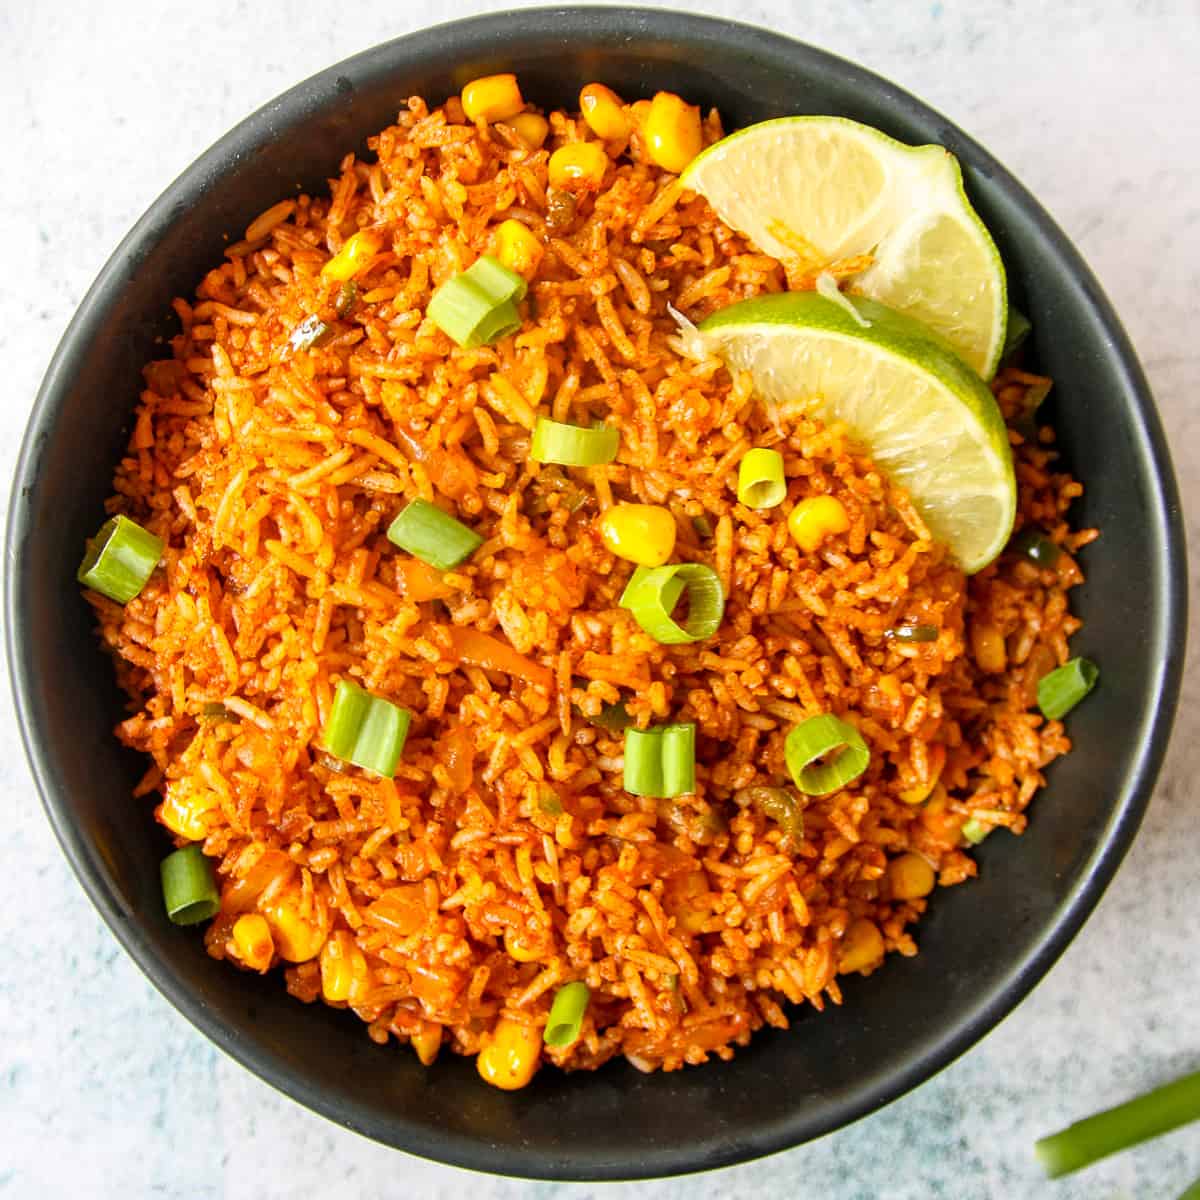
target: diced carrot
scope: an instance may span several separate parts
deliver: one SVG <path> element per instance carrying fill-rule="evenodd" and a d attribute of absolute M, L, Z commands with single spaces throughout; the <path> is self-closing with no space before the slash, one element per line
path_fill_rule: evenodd
<path fill-rule="evenodd" d="M 398 557 L 396 561 L 397 581 L 400 589 L 405 598 L 416 603 L 438 599 L 443 599 L 452 595 L 454 590 L 444 582 L 443 573 L 430 565 L 414 557 Z"/>
<path fill-rule="evenodd" d="M 548 692 L 551 688 L 553 677 L 551 671 L 519 653 L 508 643 L 472 628 L 452 626 L 449 631 L 455 652 L 461 660 L 487 670 L 495 670 L 521 678 Z"/>

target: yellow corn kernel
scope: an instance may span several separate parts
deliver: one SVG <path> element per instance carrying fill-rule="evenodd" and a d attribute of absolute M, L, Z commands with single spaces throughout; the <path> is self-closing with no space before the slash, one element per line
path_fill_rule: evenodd
<path fill-rule="evenodd" d="M 178 784 L 171 786 L 158 810 L 158 818 L 171 832 L 190 841 L 202 841 L 207 837 L 216 814 L 212 811 L 219 808 L 220 798 L 215 792 L 205 789 L 190 789 L 182 794 Z"/>
<path fill-rule="evenodd" d="M 935 743 L 928 752 L 929 762 L 929 775 L 925 782 L 899 792 L 900 799 L 909 805 L 919 805 L 924 803 L 929 797 L 938 783 L 945 764 L 946 754 L 945 748 L 939 743 Z"/>
<path fill-rule="evenodd" d="M 477 1070 L 484 1081 L 504 1090 L 517 1090 L 527 1085 L 533 1077 L 539 1063 L 542 1039 L 540 1030 L 502 1015 L 487 1043 L 477 1056 Z"/>
<path fill-rule="evenodd" d="M 910 852 L 899 856 L 889 863 L 887 871 L 892 896 L 898 900 L 910 900 L 925 897 L 931 893 L 935 884 L 935 873 L 933 868 L 925 858 L 918 854 Z"/>
<path fill-rule="evenodd" d="M 320 951 L 320 970 L 323 997 L 329 1002 L 352 1001 L 364 991 L 369 983 L 369 973 L 366 961 L 352 934 L 345 930 L 338 930 L 329 937 Z"/>
<path fill-rule="evenodd" d="M 295 963 L 308 961 L 319 954 L 325 941 L 325 933 L 317 923 L 307 919 L 300 914 L 298 897 L 287 896 L 273 904 L 263 914 L 270 926 L 278 952 L 282 958 Z"/>
<path fill-rule="evenodd" d="M 441 1024 L 422 1020 L 420 1029 L 410 1035 L 410 1041 L 421 1063 L 426 1066 L 430 1066 L 436 1060 L 442 1040 L 443 1030 Z"/>
<path fill-rule="evenodd" d="M 677 532 L 676 522 L 669 510 L 662 506 L 621 502 L 608 507 L 599 518 L 599 531 L 604 545 L 616 556 L 643 566 L 652 567 L 664 564 L 670 557 L 674 548 Z"/>
<path fill-rule="evenodd" d="M 540 957 L 544 947 L 538 939 L 527 937 L 527 931 L 518 931 L 510 929 L 505 933 L 505 949 L 509 956 L 517 962 L 530 962 L 537 961 Z"/>
<path fill-rule="evenodd" d="M 346 282 L 360 272 L 380 251 L 382 244 L 379 235 L 370 231 L 359 231 L 348 238 L 335 256 L 328 261 L 322 269 L 322 277 L 340 282 Z"/>
<path fill-rule="evenodd" d="M 876 965 L 882 960 L 885 950 L 884 940 L 877 926 L 869 919 L 859 919 L 852 922 L 846 930 L 842 940 L 838 965 L 839 973 L 846 974 L 858 972 Z"/>
<path fill-rule="evenodd" d="M 515 74 L 507 73 L 479 78 L 467 84 L 462 90 L 461 101 L 465 115 L 472 122 L 482 120 L 489 123 L 509 120 L 521 112 L 524 105 Z"/>
<path fill-rule="evenodd" d="M 584 87 L 580 94 L 580 110 L 590 129 L 600 138 L 606 141 L 623 141 L 629 136 L 632 127 L 630 119 L 619 96 L 603 84 L 593 83 Z"/>
<path fill-rule="evenodd" d="M 528 279 L 535 274 L 544 253 L 544 247 L 526 225 L 516 219 L 508 219 L 501 223 L 496 232 L 497 257 L 502 264 Z"/>
<path fill-rule="evenodd" d="M 970 635 L 972 654 L 977 666 L 983 671 L 989 673 L 999 673 L 1004 671 L 1007 664 L 1007 655 L 1004 639 L 999 629 L 991 623 L 982 621 L 972 621 Z"/>
<path fill-rule="evenodd" d="M 530 150 L 540 149 L 549 134 L 549 122 L 539 114 L 531 112 L 522 112 L 511 118 L 505 123 L 512 127 L 521 139 Z"/>
<path fill-rule="evenodd" d="M 666 92 L 660 92 L 655 95 L 647 112 L 642 130 L 647 153 L 652 162 L 669 171 L 680 173 L 700 152 L 703 146 L 699 108 L 686 104 L 678 95 Z"/>
<path fill-rule="evenodd" d="M 269 925 L 265 918 L 255 912 L 241 915 L 235 922 L 232 931 L 233 950 L 236 957 L 246 966 L 260 972 L 265 972 L 269 967 L 274 954 L 274 943 Z"/>
<path fill-rule="evenodd" d="M 794 507 L 788 518 L 788 528 L 794 540 L 806 553 L 813 553 L 818 549 L 826 537 L 845 532 L 849 527 L 849 518 L 842 503 L 834 497 L 821 495 L 808 498 L 801 501 Z"/>
<path fill-rule="evenodd" d="M 560 190 L 573 191 L 600 187 L 609 164 L 608 155 L 598 142 L 573 142 L 562 146 L 553 152 L 548 162 L 548 176 L 551 187 Z"/>

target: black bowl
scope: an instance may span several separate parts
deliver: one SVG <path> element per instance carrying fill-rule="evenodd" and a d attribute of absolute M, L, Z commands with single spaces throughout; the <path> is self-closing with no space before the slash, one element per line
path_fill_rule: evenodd
<path fill-rule="evenodd" d="M 1133 351 L 1091 272 L 1039 205 L 994 159 L 946 120 L 891 84 L 825 53 L 755 28 L 669 12 L 586 8 L 511 12 L 440 26 L 363 53 L 291 89 L 225 136 L 160 197 L 119 247 L 78 310 L 44 378 L 17 471 L 8 535 L 6 610 L 10 661 L 26 747 L 51 822 L 84 887 L 123 945 L 162 992 L 223 1050 L 299 1101 L 348 1127 L 397 1147 L 466 1167 L 545 1178 L 643 1178 L 716 1166 L 796 1145 L 872 1111 L 929 1077 L 993 1027 L 1040 979 L 1092 910 L 1135 834 L 1164 750 L 1178 691 L 1185 625 L 1184 553 L 1175 483 L 1156 413 Z M 1009 269 L 1014 301 L 1033 319 L 1036 362 L 1057 380 L 1051 411 L 1067 463 L 1088 487 L 1074 519 L 1104 533 L 1084 557 L 1089 580 L 1074 601 L 1086 624 L 1076 648 L 1101 664 L 1103 682 L 1069 722 L 1076 751 L 1054 767 L 1022 839 L 996 836 L 980 849 L 981 878 L 937 897 L 919 931 L 921 954 L 845 984 L 845 1005 L 822 1015 L 802 1012 L 787 1033 L 763 1032 L 731 1062 L 645 1077 L 623 1063 L 569 1076 L 547 1069 L 522 1093 L 503 1093 L 481 1084 L 470 1061 L 446 1055 L 428 1071 L 409 1053 L 373 1045 L 356 1017 L 289 999 L 280 980 L 239 973 L 206 957 L 198 933 L 170 926 L 162 910 L 157 867 L 168 844 L 130 788 L 142 768 L 110 735 L 123 706 L 73 578 L 85 537 L 95 531 L 138 392 L 141 366 L 173 330 L 171 297 L 188 293 L 255 214 L 298 187 L 321 190 L 344 153 L 387 124 L 411 93 L 439 100 L 476 75 L 517 70 L 526 95 L 545 105 L 570 105 L 582 84 L 599 78 L 630 98 L 666 88 L 720 108 L 728 129 L 791 113 L 835 113 L 877 125 L 906 143 L 940 142 L 959 156 L 973 201 L 992 230 Z"/>

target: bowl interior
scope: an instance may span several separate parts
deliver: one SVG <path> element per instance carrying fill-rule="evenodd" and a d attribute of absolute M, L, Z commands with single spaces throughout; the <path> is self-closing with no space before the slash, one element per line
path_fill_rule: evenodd
<path fill-rule="evenodd" d="M 18 473 L 10 528 L 9 645 L 31 759 L 56 829 L 90 894 L 125 945 L 163 991 L 218 1044 L 298 1099 L 360 1132 L 418 1153 L 485 1170 L 546 1177 L 626 1178 L 716 1166 L 794 1144 L 879 1106 L 933 1072 L 994 1024 L 1044 972 L 1095 902 L 1136 828 L 1174 707 L 1182 624 L 1181 545 L 1171 472 L 1137 364 L 1094 280 L 1047 217 L 993 160 L 950 124 L 896 88 L 837 59 L 761 31 L 677 13 L 587 9 L 518 12 L 441 27 L 367 52 L 297 87 L 237 128 L 169 189 L 123 244 L 85 301 L 47 376 Z M 1052 768 L 1020 841 L 999 834 L 980 849 L 980 879 L 937 896 L 917 933 L 921 954 L 845 984 L 845 1006 L 819 1015 L 804 1010 L 787 1033 L 763 1031 L 730 1062 L 646 1077 L 622 1063 L 572 1077 L 547 1069 L 523 1092 L 508 1095 L 481 1084 L 471 1063 L 446 1054 L 428 1071 L 406 1050 L 374 1046 L 356 1017 L 292 1001 L 277 974 L 264 981 L 208 959 L 197 933 L 171 927 L 162 911 L 157 866 L 168 845 L 151 818 L 151 801 L 129 798 L 142 766 L 110 736 L 123 704 L 72 579 L 86 538 L 97 527 L 140 384 L 140 367 L 175 330 L 169 302 L 192 289 L 255 215 L 278 197 L 322 188 L 343 154 L 389 123 L 408 95 L 439 101 L 470 78 L 501 69 L 518 71 L 525 95 L 544 105 L 571 105 L 581 85 L 598 78 L 632 99 L 664 87 L 721 110 L 727 129 L 790 113 L 835 113 L 868 122 L 907 142 L 941 142 L 960 156 L 972 199 L 992 230 L 1008 265 L 1014 301 L 1033 319 L 1036 364 L 1057 381 L 1050 408 L 1067 464 L 1088 486 L 1074 519 L 1104 532 L 1083 560 L 1090 580 L 1073 598 L 1086 625 L 1075 646 L 1100 663 L 1104 682 L 1070 722 L 1078 751 Z"/>

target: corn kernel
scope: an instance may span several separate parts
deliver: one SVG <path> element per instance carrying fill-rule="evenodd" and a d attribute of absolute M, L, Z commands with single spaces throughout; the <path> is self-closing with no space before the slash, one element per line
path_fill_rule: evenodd
<path fill-rule="evenodd" d="M 345 930 L 338 930 L 330 936 L 320 951 L 320 970 L 323 996 L 327 1002 L 352 1001 L 364 992 L 369 983 L 369 973 L 366 961 L 352 934 Z"/>
<path fill-rule="evenodd" d="M 931 893 L 935 884 L 935 874 L 933 868 L 925 858 L 918 854 L 910 852 L 899 856 L 889 863 L 887 872 L 893 898 L 900 900 L 910 900 L 925 897 Z"/>
<path fill-rule="evenodd" d="M 562 146 L 553 152 L 548 163 L 548 176 L 551 187 L 562 190 L 573 191 L 600 187 L 609 164 L 608 156 L 600 144 L 593 142 L 573 142 Z"/>
<path fill-rule="evenodd" d="M 263 914 L 270 926 L 278 952 L 282 958 L 295 963 L 304 962 L 316 957 L 325 941 L 325 933 L 318 924 L 301 916 L 298 897 L 287 896 L 273 904 Z"/>
<path fill-rule="evenodd" d="M 501 223 L 496 232 L 497 257 L 504 266 L 528 279 L 535 274 L 544 254 L 544 247 L 526 225 L 516 219 L 508 219 Z"/>
<path fill-rule="evenodd" d="M 618 95 L 603 84 L 593 83 L 584 87 L 580 94 L 580 110 L 590 129 L 600 138 L 606 141 L 624 141 L 631 133 L 631 122 L 625 111 L 623 103 Z"/>
<path fill-rule="evenodd" d="M 239 917 L 233 925 L 232 934 L 234 954 L 245 966 L 264 973 L 269 967 L 274 954 L 274 944 L 269 924 L 264 917 L 256 913 L 249 913 Z"/>
<path fill-rule="evenodd" d="M 219 795 L 207 789 L 193 789 L 181 794 L 180 785 L 171 785 L 158 811 L 159 820 L 172 832 L 191 841 L 204 841 L 217 814 L 213 810 L 219 808 Z"/>
<path fill-rule="evenodd" d="M 826 537 L 845 532 L 849 527 L 849 518 L 842 503 L 834 497 L 821 495 L 807 498 L 799 502 L 788 516 L 788 528 L 794 540 L 806 553 L 813 553 L 818 549 Z"/>
<path fill-rule="evenodd" d="M 524 935 L 524 931 L 516 931 L 511 929 L 505 933 L 505 947 L 509 957 L 518 962 L 530 962 L 537 961 L 541 955 L 542 947 L 538 940 Z"/>
<path fill-rule="evenodd" d="M 883 958 L 885 950 L 884 940 L 877 926 L 869 919 L 859 919 L 852 922 L 846 930 L 842 940 L 838 964 L 839 973 L 846 974 L 858 972 L 877 965 Z"/>
<path fill-rule="evenodd" d="M 540 114 L 529 112 L 523 112 L 510 119 L 505 123 L 513 128 L 521 139 L 530 150 L 536 150 L 541 148 L 549 134 L 549 122 Z"/>
<path fill-rule="evenodd" d="M 430 1066 L 436 1060 L 442 1040 L 443 1030 L 441 1024 L 422 1020 L 420 1029 L 410 1035 L 410 1041 L 421 1063 L 426 1066 Z"/>
<path fill-rule="evenodd" d="M 599 531 L 604 545 L 615 555 L 627 561 L 649 567 L 662 565 L 669 559 L 674 548 L 677 532 L 676 522 L 670 511 L 662 506 L 621 502 L 611 506 L 599 517 Z"/>
<path fill-rule="evenodd" d="M 687 105 L 677 94 L 659 91 L 655 96 L 646 115 L 642 131 L 648 156 L 656 165 L 679 174 L 700 152 L 703 146 L 699 108 Z"/>
<path fill-rule="evenodd" d="M 972 654 L 977 665 L 982 671 L 989 673 L 999 673 L 1004 671 L 1007 664 L 1007 655 L 1004 639 L 999 629 L 991 623 L 982 621 L 972 621 L 970 634 Z"/>
<path fill-rule="evenodd" d="M 335 256 L 328 261 L 322 269 L 322 277 L 345 283 L 361 271 L 380 251 L 382 244 L 379 235 L 369 231 L 359 231 L 348 238 Z"/>
<path fill-rule="evenodd" d="M 504 1090 L 517 1090 L 527 1085 L 533 1077 L 539 1063 L 542 1038 L 538 1028 L 501 1016 L 487 1043 L 477 1056 L 477 1070 L 484 1081 Z"/>
<path fill-rule="evenodd" d="M 911 788 L 902 789 L 899 793 L 900 799 L 909 805 L 919 805 L 924 803 L 929 797 L 938 783 L 945 764 L 946 754 L 945 747 L 936 742 L 929 750 L 929 774 L 926 781 Z"/>
<path fill-rule="evenodd" d="M 461 101 L 465 115 L 472 122 L 482 120 L 489 123 L 510 120 L 522 111 L 524 104 L 515 75 L 508 73 L 479 78 L 467 84 L 462 90 Z"/>

